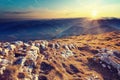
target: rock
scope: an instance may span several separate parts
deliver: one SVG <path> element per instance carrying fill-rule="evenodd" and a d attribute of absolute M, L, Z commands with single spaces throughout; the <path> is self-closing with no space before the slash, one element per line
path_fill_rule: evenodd
<path fill-rule="evenodd" d="M 60 46 L 57 42 L 55 45 L 56 50 L 57 49 L 61 48 L 60 47 Z"/>
<path fill-rule="evenodd" d="M 62 57 L 67 58 L 67 54 L 66 56 L 65 52 L 61 52 Z"/>
<path fill-rule="evenodd" d="M 46 49 L 46 48 L 45 44 L 41 44 L 40 47 L 40 53 L 43 53 Z"/>
<path fill-rule="evenodd" d="M 13 63 L 6 59 L 0 59 L 0 65 L 6 66 L 6 65 L 11 64 Z"/>
<path fill-rule="evenodd" d="M 107 48 L 103 48 L 100 50 L 102 53 L 105 53 L 109 50 Z"/>
<path fill-rule="evenodd" d="M 32 80 L 39 80 L 38 77 L 39 76 L 35 74 L 34 73 L 33 78 Z"/>
<path fill-rule="evenodd" d="M 118 51 L 113 51 L 113 55 L 114 55 L 119 58 L 120 58 L 120 52 Z"/>
<path fill-rule="evenodd" d="M 101 65 L 103 66 L 101 67 L 106 68 L 106 65 L 104 64 Z"/>
<path fill-rule="evenodd" d="M 23 41 L 16 41 L 14 42 L 16 46 L 22 46 L 24 44 Z"/>
<path fill-rule="evenodd" d="M 38 47 L 34 46 L 31 46 L 30 49 L 32 52 L 33 50 L 35 54 L 39 53 L 39 51 L 40 51 Z"/>
<path fill-rule="evenodd" d="M 35 43 L 36 48 L 37 47 L 40 47 L 40 43 Z"/>
<path fill-rule="evenodd" d="M 67 58 L 74 55 L 72 51 L 70 50 L 66 50 L 62 52 L 61 51 L 61 55 L 65 58 Z"/>
<path fill-rule="evenodd" d="M 24 43 L 25 48 L 26 47 L 27 47 L 31 46 L 27 43 Z"/>
<path fill-rule="evenodd" d="M 108 65 L 107 68 L 110 69 L 111 69 L 111 66 Z"/>
<path fill-rule="evenodd" d="M 33 60 L 29 59 L 27 59 L 24 64 L 24 66 L 28 66 L 30 68 L 34 68 L 35 66 L 35 62 Z"/>
<path fill-rule="evenodd" d="M 120 77 L 120 71 L 119 69 L 118 74 Z"/>
<path fill-rule="evenodd" d="M 10 46 L 9 44 L 10 50 L 15 51 L 16 47 L 15 45 L 11 44 Z"/>
<path fill-rule="evenodd" d="M 3 48 L 1 52 L 0 53 L 1 55 L 6 56 L 4 55 L 8 56 L 10 50 L 8 49 Z"/>
<path fill-rule="evenodd" d="M 68 46 L 70 50 L 75 49 L 75 46 L 73 44 L 69 44 Z"/>
<path fill-rule="evenodd" d="M 46 41 L 41 41 L 40 46 L 40 50 L 44 50 L 42 51 L 46 50 L 46 49 L 48 46 L 48 42 Z"/>
<path fill-rule="evenodd" d="M 70 50 L 66 50 L 65 55 L 66 53 L 66 58 L 72 56 L 73 56 L 73 52 Z"/>
<path fill-rule="evenodd" d="M 0 65 L 1 66 L 0 69 L 0 74 L 3 74 L 3 72 L 6 68 L 7 67 L 3 66 Z"/>
<path fill-rule="evenodd" d="M 111 50 L 104 48 L 103 48 L 99 50 L 101 52 L 95 55 L 95 58 L 99 61 L 103 68 L 104 68 L 108 67 L 106 68 L 113 72 L 114 70 L 114 73 L 119 72 L 120 67 L 119 62 L 120 64 L 120 52 L 116 50 Z"/>
<path fill-rule="evenodd" d="M 28 54 L 27 55 L 29 58 L 35 61 L 36 61 L 38 57 L 38 53 L 37 55 L 36 51 L 32 50 L 34 51 L 27 51 Z"/>
<path fill-rule="evenodd" d="M 66 50 L 70 50 L 68 46 L 67 45 L 63 45 L 63 48 Z"/>
<path fill-rule="evenodd" d="M 12 64 L 16 65 L 20 65 L 23 66 L 26 59 L 22 57 L 20 57 Z"/>

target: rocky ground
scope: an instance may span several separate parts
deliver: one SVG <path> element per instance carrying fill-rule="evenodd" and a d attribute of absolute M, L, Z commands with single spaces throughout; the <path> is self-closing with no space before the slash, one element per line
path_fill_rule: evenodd
<path fill-rule="evenodd" d="M 107 33 L 95 35 L 85 35 L 73 36 L 65 38 L 52 40 L 50 41 L 40 40 L 24 42 L 20 41 L 12 42 L 1 42 L 0 47 L 0 80 L 120 80 L 119 76 L 115 73 L 111 72 L 107 69 L 103 68 L 100 64 L 98 64 L 91 60 L 92 58 L 93 60 L 94 55 L 98 53 L 98 49 L 106 48 L 110 50 L 116 50 L 120 51 L 120 32 L 109 32 L 111 33 Z"/>

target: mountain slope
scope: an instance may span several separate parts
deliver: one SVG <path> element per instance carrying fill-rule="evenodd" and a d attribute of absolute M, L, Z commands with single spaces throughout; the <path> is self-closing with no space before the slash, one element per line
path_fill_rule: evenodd
<path fill-rule="evenodd" d="M 120 32 L 108 32 L 110 33 L 96 34 L 89 34 L 85 35 L 73 36 L 65 38 L 59 39 L 49 40 L 44 49 L 44 45 L 42 46 L 36 45 L 38 46 L 40 50 L 40 52 L 36 52 L 36 47 L 31 50 L 31 46 L 34 47 L 32 46 L 30 41 L 25 42 L 25 44 L 31 45 L 29 46 L 27 46 L 22 44 L 18 44 L 14 51 L 11 50 L 9 54 L 11 55 L 4 54 L 0 54 L 0 71 L 1 69 L 0 75 L 0 79 L 3 80 L 22 80 L 20 79 L 26 80 L 24 79 L 31 80 L 35 80 L 33 79 L 42 80 L 92 80 L 90 79 L 97 80 L 119 80 L 120 78 L 117 74 L 117 72 L 113 72 L 114 70 L 113 68 L 112 71 L 104 67 L 103 68 L 100 64 L 96 64 L 90 59 L 94 59 L 94 55 L 97 54 L 99 49 L 103 49 L 104 50 L 105 48 L 111 51 L 113 50 L 117 50 L 120 51 Z M 44 44 L 44 39 L 43 41 L 39 40 L 32 41 L 33 44 L 36 43 Z M 3 48 L 3 46 L 8 44 L 8 41 L 7 43 L 3 42 L 5 43 L 1 44 L 1 48 Z M 58 45 L 54 47 L 52 44 L 56 44 Z M 66 45 L 69 46 L 69 47 L 70 48 L 65 47 Z M 69 45 L 73 46 L 71 48 Z M 26 61 L 24 62 L 24 57 Z M 25 64 L 23 66 L 22 63 L 24 63 Z M 36 54 L 37 55 L 32 55 L 32 54 Z M 37 56 L 37 59 L 34 57 Z M 3 69 L 3 74 L 1 74 L 2 72 Z M 14 45 L 13 42 L 12 45 Z M 66 56 L 64 55 L 67 54 Z"/>
<path fill-rule="evenodd" d="M 114 31 L 119 31 L 120 30 L 119 25 L 120 27 L 120 23 L 118 24 L 119 23 L 114 24 L 116 23 L 112 24 L 110 20 L 110 23 L 108 19 L 108 22 L 107 20 L 103 21 L 105 20 L 101 21 L 103 20 L 94 20 L 96 21 L 92 20 L 94 21 L 88 20 L 86 20 L 81 23 L 83 24 L 76 24 L 68 29 L 64 31 L 59 34 L 58 33 L 58 38 L 62 37 L 71 36 L 83 34 L 97 34 L 109 32 Z"/>

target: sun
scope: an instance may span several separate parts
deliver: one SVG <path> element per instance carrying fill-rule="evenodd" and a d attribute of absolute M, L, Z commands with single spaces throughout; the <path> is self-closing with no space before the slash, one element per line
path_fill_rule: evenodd
<path fill-rule="evenodd" d="M 92 20 L 93 19 L 97 19 L 98 17 L 98 11 L 96 10 L 92 10 L 91 15 Z"/>

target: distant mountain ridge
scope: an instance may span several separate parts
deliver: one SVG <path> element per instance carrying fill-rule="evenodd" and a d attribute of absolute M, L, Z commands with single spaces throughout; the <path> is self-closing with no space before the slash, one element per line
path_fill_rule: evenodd
<path fill-rule="evenodd" d="M 0 40 L 4 41 L 9 40 L 7 41 L 14 40 L 30 40 L 41 39 L 45 39 L 49 40 L 51 39 L 64 37 L 68 36 L 84 34 L 96 34 L 108 32 L 115 31 L 119 31 L 120 29 L 120 19 L 115 18 L 111 18 L 96 20 L 89 20 L 85 18 L 79 18 L 81 19 L 75 18 L 77 19 L 59 19 L 43 20 L 28 20 L 12 21 L 1 21 L 0 24 Z"/>

